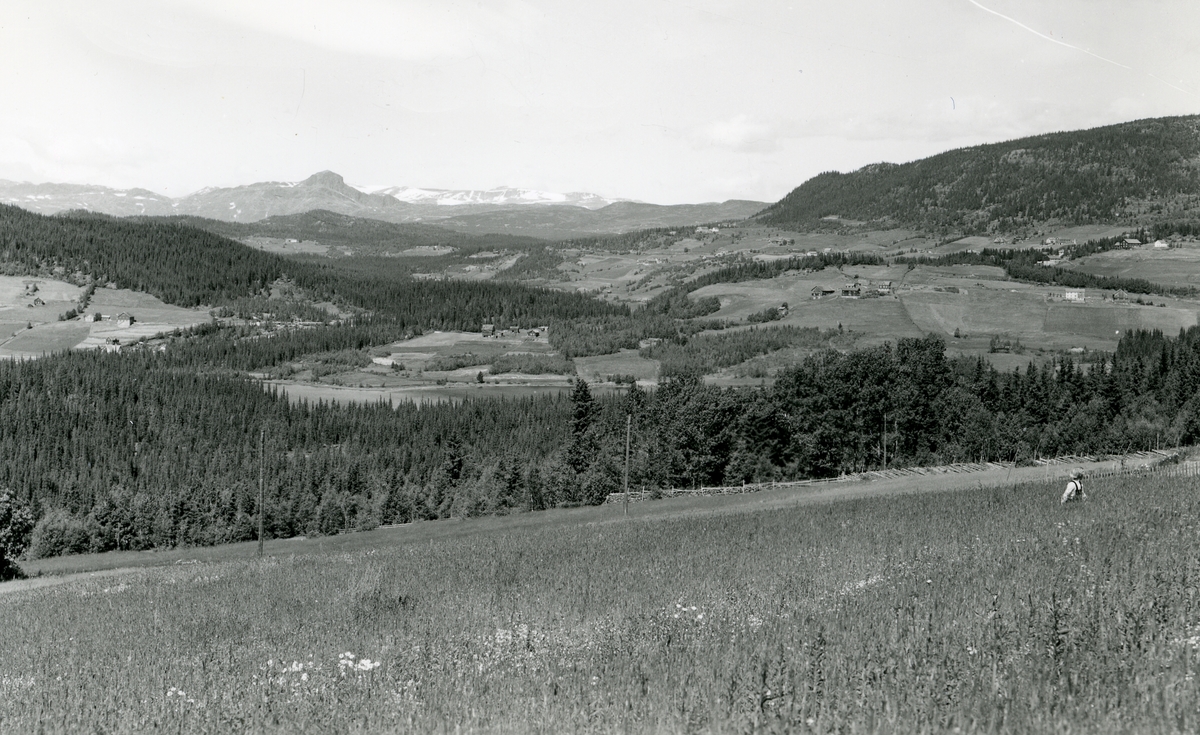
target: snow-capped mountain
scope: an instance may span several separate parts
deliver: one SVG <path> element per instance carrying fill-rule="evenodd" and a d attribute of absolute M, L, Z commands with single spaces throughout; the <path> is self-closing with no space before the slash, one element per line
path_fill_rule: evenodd
<path fill-rule="evenodd" d="M 118 190 L 100 186 L 61 184 L 31 184 L 0 180 L 0 204 L 10 204 L 47 215 L 68 210 L 83 210 L 120 216 L 155 216 L 190 215 L 225 221 L 254 222 L 273 216 L 299 214 L 316 210 L 397 223 L 422 221 L 468 232 L 495 232 L 557 238 L 624 232 L 649 227 L 691 225 L 750 216 L 765 207 L 765 203 L 737 201 L 690 205 L 655 205 L 579 192 L 559 193 L 508 187 L 480 190 L 450 190 L 401 186 L 369 188 L 349 186 L 340 175 L 326 170 L 299 182 L 262 182 L 236 187 L 205 188 L 183 197 L 173 198 L 142 189 Z"/>
<path fill-rule="evenodd" d="M 580 192 L 559 193 L 509 187 L 501 187 L 485 190 L 454 190 L 421 188 L 405 186 L 394 186 L 368 190 L 373 193 L 391 196 L 400 201 L 412 204 L 432 204 L 442 207 L 459 207 L 465 205 L 483 205 L 504 206 L 550 204 L 574 206 L 590 209 L 597 209 L 616 202 L 632 200 L 607 198 L 592 193 Z"/>

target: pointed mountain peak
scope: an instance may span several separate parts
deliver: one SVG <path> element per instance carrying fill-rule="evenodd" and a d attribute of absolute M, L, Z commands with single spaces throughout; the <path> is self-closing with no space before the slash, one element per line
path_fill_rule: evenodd
<path fill-rule="evenodd" d="M 312 186 L 322 186 L 332 188 L 341 188 L 346 186 L 345 182 L 342 176 L 334 172 L 326 170 L 312 175 L 301 183 L 301 185 Z"/>

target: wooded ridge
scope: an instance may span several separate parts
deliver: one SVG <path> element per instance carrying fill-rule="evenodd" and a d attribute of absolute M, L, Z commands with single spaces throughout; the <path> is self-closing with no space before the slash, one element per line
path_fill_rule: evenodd
<path fill-rule="evenodd" d="M 918 228 L 929 232 L 974 234 L 1015 231 L 1034 223 L 1052 220 L 1076 224 L 1103 222 L 1131 224 L 1157 216 L 1200 217 L 1200 115 L 1143 120 L 1079 131 L 1061 132 L 954 150 L 905 164 L 878 163 L 850 173 L 825 172 L 807 181 L 756 216 L 757 221 L 778 226 L 819 226 L 826 217 Z"/>

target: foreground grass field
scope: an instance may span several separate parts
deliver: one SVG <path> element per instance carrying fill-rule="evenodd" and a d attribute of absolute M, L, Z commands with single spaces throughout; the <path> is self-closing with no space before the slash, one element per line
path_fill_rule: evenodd
<path fill-rule="evenodd" d="M 1089 503 L 1059 507 L 1057 484 L 859 499 L 754 512 L 744 506 L 713 512 L 570 522 L 569 515 L 521 516 L 517 525 L 424 524 L 419 535 L 382 548 L 147 568 L 113 577 L 0 596 L 0 732 L 275 731 L 746 732 L 750 731 L 1193 732 L 1200 728 L 1200 692 L 1195 679 L 1200 641 L 1200 562 L 1194 550 L 1200 502 L 1190 479 L 1152 478 L 1091 483 Z"/>

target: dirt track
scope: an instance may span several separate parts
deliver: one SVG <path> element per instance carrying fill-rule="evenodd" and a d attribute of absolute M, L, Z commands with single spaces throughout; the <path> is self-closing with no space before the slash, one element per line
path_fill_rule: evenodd
<path fill-rule="evenodd" d="M 113 569 L 36 577 L 0 583 L 0 594 L 26 591 L 75 582 L 90 581 L 101 578 L 122 576 L 137 572 L 137 568 L 126 567 Z"/>

